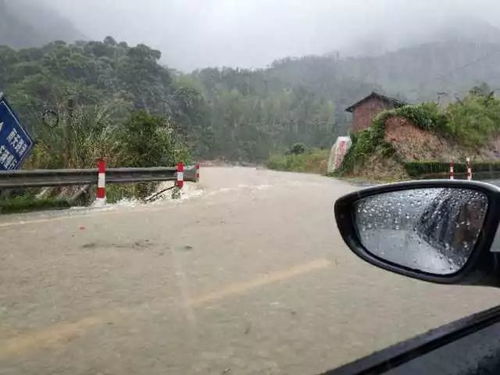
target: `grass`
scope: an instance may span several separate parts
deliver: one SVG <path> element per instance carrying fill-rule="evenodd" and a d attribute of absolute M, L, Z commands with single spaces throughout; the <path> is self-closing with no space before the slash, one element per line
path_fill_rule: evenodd
<path fill-rule="evenodd" d="M 84 201 L 78 200 L 72 203 L 67 199 L 53 197 L 37 198 L 36 194 L 32 191 L 26 191 L 17 195 L 0 197 L 0 214 L 8 214 L 17 213 L 70 208 L 72 206 L 85 205 L 89 204 L 88 197 Z M 136 198 L 141 199 L 149 195 L 154 192 L 158 184 L 155 182 L 150 182 L 146 183 L 122 184 L 111 184 L 107 186 L 106 191 L 107 203 L 115 203 L 125 198 Z M 94 199 L 90 197 L 90 202 Z"/>
<path fill-rule="evenodd" d="M 326 174 L 329 154 L 329 150 L 317 149 L 311 149 L 301 154 L 275 154 L 270 156 L 266 163 L 267 168 L 275 170 L 322 174 Z"/>
<path fill-rule="evenodd" d="M 9 200 L 4 199 L 0 200 L 0 214 L 7 214 L 24 212 L 44 210 L 51 209 L 63 209 L 71 207 L 71 205 L 66 199 L 48 198 L 38 199 L 33 196 L 19 196 L 8 199 Z"/>

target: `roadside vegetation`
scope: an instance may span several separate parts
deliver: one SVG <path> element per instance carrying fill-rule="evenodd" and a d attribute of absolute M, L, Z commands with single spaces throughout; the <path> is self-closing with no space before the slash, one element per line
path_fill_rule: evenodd
<path fill-rule="evenodd" d="M 23 194 L 8 198 L 4 198 L 0 199 L 0 214 L 20 213 L 22 212 L 52 209 L 62 209 L 72 207 L 68 200 L 59 198 L 37 198 L 34 194 L 24 193 Z"/>
<path fill-rule="evenodd" d="M 265 165 L 270 169 L 284 171 L 302 172 L 309 173 L 326 174 L 329 150 L 316 148 L 308 149 L 302 143 L 296 143 L 287 152 L 280 154 L 274 154 L 269 157 Z"/>
<path fill-rule="evenodd" d="M 410 177 L 419 178 L 448 178 L 449 174 L 450 163 L 431 161 L 415 161 L 411 162 L 404 162 L 403 164 L 406 171 Z M 476 176 L 480 175 L 489 178 L 498 178 L 500 175 L 500 161 L 476 162 L 473 163 L 473 174 Z M 454 173 L 456 178 L 466 178 L 467 165 L 463 162 L 458 163 L 454 162 Z"/>
<path fill-rule="evenodd" d="M 111 165 L 124 165 L 123 150 L 117 150 L 119 141 L 117 134 L 123 135 L 125 125 L 138 111 L 161 119 L 170 137 L 175 137 L 176 147 L 182 143 L 195 158 L 228 160 L 238 162 L 264 162 L 273 153 L 295 142 L 301 142 L 311 147 L 329 147 L 337 135 L 336 119 L 340 110 L 329 95 L 321 94 L 313 87 L 287 82 L 291 73 L 281 78 L 273 77 L 273 71 L 254 72 L 249 70 L 228 68 L 218 69 L 208 68 L 188 74 L 179 73 L 163 65 L 160 52 L 142 44 L 133 47 L 108 37 L 103 41 L 66 43 L 61 41 L 53 42 L 39 48 L 15 49 L 0 45 L 0 86 L 39 144 L 28 167 L 89 166 L 95 155 L 108 156 Z M 288 62 L 275 63 L 273 70 L 284 69 Z"/>
<path fill-rule="evenodd" d="M 132 48 L 109 37 L 102 42 L 77 42 L 73 45 L 55 41 L 43 47 L 16 50 L 0 45 L 0 60 L 1 64 L 0 85 L 36 140 L 37 144 L 25 168 L 84 168 L 95 167 L 95 158 L 104 157 L 110 166 L 152 166 L 175 161 L 187 161 L 190 138 L 186 129 L 191 128 L 192 119 L 197 116 L 195 102 L 198 94 L 176 82 L 170 71 L 158 63 L 161 53 L 142 44 Z"/>
<path fill-rule="evenodd" d="M 440 108 L 436 103 L 425 103 L 417 105 L 409 105 L 382 112 L 374 119 L 372 127 L 357 134 L 352 135 L 352 146 L 345 158 L 341 168 L 336 174 L 340 176 L 349 176 L 357 173 L 357 169 L 369 160 L 389 160 L 403 167 L 409 177 L 413 177 L 446 172 L 449 168 L 449 161 L 445 163 L 433 160 L 405 160 L 396 151 L 393 145 L 385 140 L 385 123 L 390 117 L 397 116 L 403 117 L 411 121 L 416 126 L 437 136 L 451 144 L 455 144 L 465 153 L 476 155 L 493 140 L 496 136 L 500 135 L 500 100 L 496 98 L 485 84 L 472 89 L 465 98 L 449 105 L 445 108 Z M 490 171 L 498 170 L 498 163 L 482 160 L 480 164 L 476 164 L 478 168 Z M 457 165 L 458 171 L 465 167 L 459 163 Z"/>
<path fill-rule="evenodd" d="M 104 157 L 109 167 L 136 167 L 171 166 L 180 161 L 190 163 L 193 139 L 187 129 L 193 129 L 192 123 L 197 114 L 196 100 L 200 95 L 176 82 L 170 71 L 159 64 L 160 52 L 143 45 L 131 48 L 125 43 L 118 43 L 110 37 L 103 42 L 78 42 L 74 44 L 55 42 L 40 48 L 16 50 L 0 45 L 0 86 L 36 140 L 36 145 L 23 167 L 29 169 L 82 168 L 96 168 L 96 159 Z M 71 204 L 60 199 L 61 189 L 54 188 L 40 197 L 37 191 L 0 191 L 1 212 L 11 212 L 29 207 L 62 207 Z M 154 189 L 155 184 L 133 184 L 111 189 L 111 200 L 126 197 L 144 197 Z M 70 197 L 75 189 L 62 189 Z"/>

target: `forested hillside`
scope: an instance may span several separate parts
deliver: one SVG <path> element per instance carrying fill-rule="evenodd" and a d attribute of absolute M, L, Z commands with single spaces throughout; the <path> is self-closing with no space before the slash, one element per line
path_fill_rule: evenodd
<path fill-rule="evenodd" d="M 335 98 L 299 85 L 295 85 L 270 75 L 268 71 L 249 71 L 234 69 L 208 69 L 188 75 L 172 72 L 159 63 L 161 53 L 142 44 L 131 48 L 125 43 L 118 43 L 109 37 L 104 42 L 50 43 L 41 48 L 15 50 L 7 46 L 0 47 L 0 87 L 6 93 L 36 137 L 41 138 L 53 136 L 53 130 L 44 125 L 41 114 L 52 110 L 64 118 L 74 106 L 81 109 L 96 108 L 106 112 L 113 126 L 123 123 L 131 111 L 142 111 L 166 119 L 198 157 L 254 161 L 263 160 L 274 150 L 287 148 L 291 143 L 300 142 L 317 146 L 329 146 L 335 136 L 335 115 L 343 112 L 336 109 Z M 353 98 L 371 89 L 371 85 L 359 85 L 362 89 L 353 94 Z"/>
<path fill-rule="evenodd" d="M 233 68 L 208 68 L 185 74 L 168 69 L 161 61 L 161 53 L 144 45 L 133 47 L 109 37 L 103 42 L 50 43 L 42 47 L 16 50 L 6 46 L 0 47 L 0 89 L 6 93 L 36 136 L 41 139 L 54 133 L 43 124 L 42 114 L 48 110 L 58 113 L 62 118 L 69 113 L 68 103 L 84 110 L 91 108 L 105 112 L 111 126 L 118 127 L 126 121 L 131 112 L 141 111 L 165 119 L 179 138 L 200 158 L 223 158 L 236 161 L 263 161 L 272 153 L 287 150 L 292 144 L 303 143 L 309 147 L 330 147 L 337 136 L 347 134 L 350 118 L 344 109 L 373 90 L 411 102 L 438 100 L 438 92 L 441 100 L 454 101 L 479 82 L 488 82 L 493 90 L 500 87 L 500 44 L 480 44 L 461 41 L 424 44 L 375 57 L 343 59 L 337 56 L 311 56 L 294 59 L 286 58 L 275 62 L 265 69 L 249 70 Z"/>
<path fill-rule="evenodd" d="M 193 83 L 206 97 L 212 129 L 216 132 L 214 153 L 236 159 L 262 158 L 270 150 L 276 150 L 300 141 L 309 146 L 330 146 L 337 135 L 347 134 L 350 115 L 345 112 L 345 108 L 375 90 L 411 103 L 441 100 L 449 103 L 465 95 L 470 88 L 483 82 L 488 82 L 493 89 L 500 88 L 500 44 L 485 44 L 462 41 L 423 44 L 375 57 L 349 58 L 344 59 L 334 56 L 310 56 L 299 58 L 286 58 L 275 62 L 268 68 L 254 71 L 228 68 L 220 69 L 209 68 L 193 72 L 191 76 Z"/>
<path fill-rule="evenodd" d="M 335 97 L 315 90 L 314 87 L 308 87 L 281 79 L 268 70 L 252 71 L 226 68 L 224 69 L 206 69 L 193 73 L 190 78 L 196 83 L 206 99 L 210 125 L 214 137 L 213 148 L 209 151 L 213 156 L 222 155 L 234 160 L 261 160 L 267 158 L 269 152 L 287 148 L 293 143 L 300 142 L 310 146 L 329 147 L 339 132 L 337 125 L 346 122 L 341 108 L 337 108 Z M 364 88 L 358 94 L 371 90 L 372 86 L 360 84 Z"/>
<path fill-rule="evenodd" d="M 197 112 L 201 98 L 197 92 L 177 85 L 169 71 L 158 63 L 161 53 L 142 44 L 131 48 L 125 43 L 118 44 L 110 37 L 103 42 L 79 42 L 73 45 L 55 41 L 40 48 L 22 49 L 18 51 L 6 46 L 0 47 L 0 85 L 39 143 L 30 161 L 37 167 L 87 167 L 93 165 L 96 157 L 105 156 L 115 165 L 152 165 L 174 163 L 189 137 L 188 132 L 199 134 L 195 129 L 200 123 Z M 140 147 L 133 144 L 138 140 L 142 142 Z M 152 161 L 152 155 L 161 155 Z"/>

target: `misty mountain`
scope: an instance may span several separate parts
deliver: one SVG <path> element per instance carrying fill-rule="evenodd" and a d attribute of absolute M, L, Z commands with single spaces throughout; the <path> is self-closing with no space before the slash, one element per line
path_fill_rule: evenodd
<path fill-rule="evenodd" d="M 7 45 L 16 48 L 34 47 L 43 45 L 55 40 L 73 41 L 81 39 L 85 39 L 82 33 L 77 30 L 69 21 L 62 17 L 55 11 L 45 4 L 29 0 L 18 0 L 14 1 L 0 0 L 0 45 Z"/>
<path fill-rule="evenodd" d="M 340 75 L 347 76 L 380 85 L 388 91 L 402 94 L 415 101 L 434 99 L 437 92 L 446 92 L 452 95 L 459 95 L 472 86 L 480 82 L 487 82 L 493 87 L 500 87 L 500 44 L 461 42 L 446 42 L 430 43 L 403 49 L 376 57 L 348 59 L 334 63 Z"/>
<path fill-rule="evenodd" d="M 445 42 L 456 41 L 476 43 L 500 43 L 500 29 L 481 19 L 470 17 L 462 17 L 460 18 L 456 18 L 449 21 L 435 31 L 428 35 L 428 39 L 427 42 L 436 41 Z"/>
<path fill-rule="evenodd" d="M 329 55 L 335 55 L 340 54 L 345 57 L 356 57 L 379 56 L 389 52 L 393 52 L 405 48 L 413 47 L 424 44 L 440 43 L 450 43 L 461 42 L 468 43 L 493 44 L 500 43 L 500 29 L 481 18 L 469 16 L 470 17 L 451 17 L 447 19 L 428 20 L 423 28 L 422 24 L 415 28 L 408 26 L 406 29 L 398 30 L 391 34 L 387 34 L 387 31 L 382 28 L 378 30 L 374 30 L 361 37 L 355 38 L 349 43 L 339 50 L 334 51 Z"/>
<path fill-rule="evenodd" d="M 500 88 L 500 44 L 490 43 L 474 43 L 466 41 L 448 41 L 422 44 L 383 54 L 379 56 L 341 58 L 337 55 L 321 56 L 307 56 L 299 58 L 286 58 L 273 62 L 268 68 L 255 70 L 227 68 L 207 68 L 193 72 L 191 76 L 199 86 L 209 106 L 213 128 L 222 128 L 216 138 L 220 140 L 230 136 L 224 145 L 244 139 L 243 131 L 248 131 L 250 124 L 262 124 L 263 133 L 273 134 L 279 130 L 283 136 L 282 144 L 304 143 L 308 145 L 325 146 L 333 141 L 337 135 L 345 135 L 351 118 L 345 109 L 365 96 L 375 91 L 412 103 L 428 101 L 454 102 L 457 96 L 462 97 L 473 87 L 485 81 L 493 89 Z M 251 155 L 264 155 L 266 151 L 277 147 L 272 145 L 261 151 L 252 149 L 252 153 L 230 155 L 234 158 L 247 158 Z M 274 140 L 277 135 L 272 135 L 261 139 Z"/>
<path fill-rule="evenodd" d="M 344 106 L 354 99 L 343 82 L 357 82 L 369 87 L 376 87 L 390 95 L 397 96 L 412 101 L 436 100 L 438 92 L 447 94 L 451 97 L 462 94 L 475 85 L 481 82 L 486 82 L 494 88 L 500 88 L 500 43 L 481 43 L 457 40 L 453 41 L 428 43 L 385 53 L 379 56 L 339 58 L 338 56 L 309 56 L 295 59 L 289 58 L 273 62 L 268 74 L 296 85 L 301 85 L 322 94 L 330 95 L 334 93 Z M 339 86 L 343 88 L 343 94 L 338 93 Z"/>
<path fill-rule="evenodd" d="M 463 97 L 472 87 L 484 82 L 488 83 L 492 89 L 500 89 L 500 30 L 483 21 L 473 18 L 468 18 L 445 23 L 433 33 L 425 36 L 421 35 L 419 40 L 425 42 L 371 56 L 341 57 L 340 53 L 332 53 L 322 56 L 306 56 L 298 58 L 290 57 L 274 61 L 268 68 L 254 70 L 225 68 L 221 69 L 208 68 L 196 71 L 192 75 L 202 82 L 204 94 L 211 102 L 218 102 L 226 92 L 238 93 L 243 98 L 258 98 L 257 102 L 263 98 L 280 98 L 291 93 L 297 97 L 308 98 L 312 101 L 331 103 L 335 106 L 334 120 L 338 134 L 342 134 L 351 118 L 343 110 L 372 91 L 377 91 L 411 103 L 429 101 L 452 102 L 458 97 Z M 377 42 L 375 37 L 370 45 L 375 46 Z"/>

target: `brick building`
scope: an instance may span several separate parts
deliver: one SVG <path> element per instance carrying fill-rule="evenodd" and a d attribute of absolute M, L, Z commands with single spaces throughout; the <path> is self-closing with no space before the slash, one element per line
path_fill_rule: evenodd
<path fill-rule="evenodd" d="M 351 132 L 355 133 L 366 129 L 372 125 L 372 121 L 377 114 L 385 110 L 402 106 L 407 104 L 396 99 L 392 98 L 373 92 L 371 94 L 346 109 L 346 111 L 353 113 L 353 119 L 351 127 Z"/>

